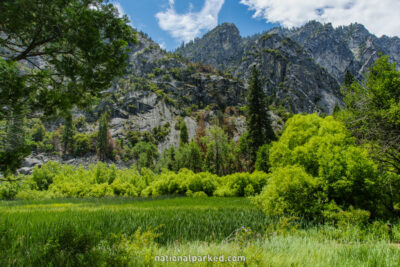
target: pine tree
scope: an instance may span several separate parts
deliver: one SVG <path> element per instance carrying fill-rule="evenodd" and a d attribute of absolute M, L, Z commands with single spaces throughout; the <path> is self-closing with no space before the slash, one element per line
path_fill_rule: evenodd
<path fill-rule="evenodd" d="M 351 84 L 355 81 L 355 79 L 352 73 L 347 69 L 346 69 L 344 81 L 344 85 L 347 87 L 352 85 Z"/>
<path fill-rule="evenodd" d="M 62 135 L 63 154 L 68 154 L 72 152 L 73 144 L 73 139 L 75 130 L 74 129 L 73 123 L 72 114 L 68 114 L 65 119 L 65 123 Z"/>
<path fill-rule="evenodd" d="M 24 108 L 20 105 L 16 105 L 10 113 L 10 116 L 7 120 L 6 128 L 5 133 L 4 140 L 0 140 L 0 171 L 6 176 L 14 174 L 21 164 L 23 159 L 30 154 L 30 150 L 26 143 L 25 137 L 24 120 L 25 116 L 24 112 Z"/>
<path fill-rule="evenodd" d="M 108 145 L 109 141 L 108 128 L 108 114 L 106 111 L 101 117 L 99 121 L 98 133 L 97 142 L 97 149 L 98 155 L 100 160 L 105 160 L 108 156 Z"/>
<path fill-rule="evenodd" d="M 186 125 L 185 121 L 182 120 L 182 121 L 180 125 L 180 143 L 183 144 L 187 144 L 189 140 L 188 133 L 187 125 Z"/>
<path fill-rule="evenodd" d="M 249 91 L 247 100 L 248 104 L 247 109 L 248 116 L 247 121 L 247 126 L 249 146 L 249 151 L 250 155 L 251 163 L 254 164 L 256 160 L 257 151 L 262 145 L 267 144 L 276 139 L 276 137 L 271 125 L 271 121 L 268 112 L 266 100 L 266 96 L 263 90 L 259 76 L 259 72 L 257 68 L 253 67 L 250 80 L 249 87 Z"/>

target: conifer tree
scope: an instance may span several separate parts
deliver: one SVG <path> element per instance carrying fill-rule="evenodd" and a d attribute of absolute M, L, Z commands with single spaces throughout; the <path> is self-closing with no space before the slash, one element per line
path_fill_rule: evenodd
<path fill-rule="evenodd" d="M 99 121 L 98 133 L 97 142 L 97 149 L 98 155 L 100 160 L 104 160 L 107 158 L 108 154 L 108 142 L 109 144 L 108 135 L 108 117 L 109 117 L 107 112 L 105 112 L 101 117 Z"/>
<path fill-rule="evenodd" d="M 348 87 L 348 86 L 352 86 L 351 85 L 355 80 L 355 79 L 352 73 L 347 69 L 346 69 L 344 81 L 344 85 Z"/>
<path fill-rule="evenodd" d="M 68 154 L 71 152 L 72 152 L 73 145 L 74 129 L 73 123 L 72 114 L 68 114 L 65 119 L 65 123 L 62 135 L 63 154 Z"/>
<path fill-rule="evenodd" d="M 247 125 L 249 149 L 251 163 L 254 164 L 256 160 L 257 150 L 263 145 L 269 143 L 276 138 L 275 134 L 272 128 L 267 106 L 266 100 L 266 96 L 263 90 L 259 76 L 260 75 L 258 69 L 254 66 L 252 70 L 249 86 L 249 89 L 247 101 L 248 102 L 247 111 L 248 118 L 247 119 Z"/>
<path fill-rule="evenodd" d="M 10 116 L 7 121 L 6 127 L 5 134 L 4 138 L 0 138 L 0 171 L 6 176 L 14 174 L 21 164 L 24 157 L 28 156 L 30 154 L 30 150 L 26 143 L 25 137 L 24 120 L 25 115 L 23 109 L 22 105 L 16 105 L 10 113 Z"/>
<path fill-rule="evenodd" d="M 180 143 L 183 144 L 187 144 L 189 140 L 188 133 L 187 125 L 186 125 L 185 121 L 182 121 L 180 125 Z"/>

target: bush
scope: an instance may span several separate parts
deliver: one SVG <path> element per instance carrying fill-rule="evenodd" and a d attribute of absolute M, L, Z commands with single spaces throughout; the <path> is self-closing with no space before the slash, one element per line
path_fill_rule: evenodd
<path fill-rule="evenodd" d="M 17 182 L 13 182 L 3 181 L 5 182 L 0 182 L 0 199 L 3 200 L 11 200 L 15 198 L 15 197 L 18 193 L 20 189 L 20 187 L 18 183 Z"/>
<path fill-rule="evenodd" d="M 379 204 L 374 200 L 381 199 L 376 189 L 379 178 L 377 168 L 373 161 L 369 158 L 368 151 L 356 145 L 355 141 L 342 123 L 335 120 L 331 117 L 322 118 L 315 114 L 311 115 L 296 115 L 288 120 L 283 133 L 278 142 L 273 143 L 270 153 L 270 162 L 273 169 L 297 165 L 302 167 L 308 174 L 319 179 L 324 185 L 324 191 L 327 195 L 330 201 L 332 200 L 340 206 L 346 209 L 351 205 L 357 208 L 364 209 L 372 211 L 376 210 Z"/>
<path fill-rule="evenodd" d="M 113 188 L 114 195 L 118 196 L 135 197 L 139 195 L 138 192 L 137 188 L 132 184 L 128 182 L 123 182 L 120 177 L 114 180 L 114 181 L 111 185 L 112 190 Z"/>
<path fill-rule="evenodd" d="M 38 142 L 44 141 L 43 140 L 45 136 L 46 132 L 44 125 L 39 121 L 35 123 L 32 128 L 31 134 L 33 141 Z"/>
<path fill-rule="evenodd" d="M 227 176 L 221 177 L 222 189 L 218 191 L 218 195 L 222 195 L 226 194 L 229 196 L 249 196 L 260 193 L 263 187 L 267 184 L 268 176 L 263 172 L 254 172 L 253 174 L 247 173 L 237 173 Z"/>
<path fill-rule="evenodd" d="M 41 190 L 47 190 L 52 183 L 53 183 L 54 177 L 60 173 L 62 169 L 62 165 L 61 164 L 57 162 L 49 161 L 49 162 L 43 165 L 39 168 L 38 166 L 35 166 L 32 175 L 32 179 L 36 184 L 38 189 Z"/>
<path fill-rule="evenodd" d="M 82 134 L 76 134 L 73 139 L 73 151 L 76 156 L 83 156 L 88 153 L 91 152 L 90 147 L 90 136 L 84 133 L 80 133 Z"/>
<path fill-rule="evenodd" d="M 164 172 L 157 176 L 156 180 L 150 184 L 147 188 L 142 191 L 142 196 L 146 196 L 179 195 L 191 195 L 197 192 L 201 191 L 211 197 L 218 186 L 218 176 L 208 173 L 200 173 L 196 174 L 192 171 L 187 169 L 183 169 L 176 173 L 170 171 Z"/>
<path fill-rule="evenodd" d="M 287 166 L 289 167 L 275 169 L 269 176 L 268 184 L 263 190 L 260 195 L 253 198 L 253 202 L 266 214 L 272 216 L 297 216 L 309 218 L 319 217 L 326 201 L 326 197 L 322 191 L 322 183 L 317 179 L 306 173 L 303 167 L 295 166 Z"/>
<path fill-rule="evenodd" d="M 362 210 L 351 207 L 345 211 L 341 209 L 333 202 L 326 207 L 323 213 L 324 218 L 326 222 L 335 224 L 341 227 L 346 227 L 350 225 L 360 227 L 365 226 L 368 224 L 371 214 L 369 211 Z"/>
<path fill-rule="evenodd" d="M 192 197 L 203 198 L 204 197 L 208 197 L 206 193 L 202 191 L 197 192 L 193 193 Z"/>

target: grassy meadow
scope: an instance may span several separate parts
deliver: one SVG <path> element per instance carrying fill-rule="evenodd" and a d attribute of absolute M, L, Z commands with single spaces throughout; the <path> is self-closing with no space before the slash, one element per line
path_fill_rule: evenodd
<path fill-rule="evenodd" d="M 388 235 L 385 223 L 376 222 L 364 228 L 348 225 L 339 226 L 317 225 L 294 218 L 284 219 L 269 218 L 253 206 L 248 198 L 165 198 L 132 198 L 74 199 L 0 202 L 0 266 L 193 266 L 193 263 L 155 262 L 154 257 L 160 255 L 181 256 L 190 255 L 207 256 L 246 256 L 246 263 L 230 262 L 197 262 L 194 266 L 355 266 L 400 266 L 400 248 L 395 245 L 395 239 L 400 240 L 400 224 L 393 225 L 393 238 Z"/>

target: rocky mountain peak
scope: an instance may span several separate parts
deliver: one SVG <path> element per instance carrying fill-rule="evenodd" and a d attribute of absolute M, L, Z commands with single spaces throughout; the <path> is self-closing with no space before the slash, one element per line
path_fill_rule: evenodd
<path fill-rule="evenodd" d="M 211 65 L 217 69 L 224 70 L 226 66 L 227 62 L 236 61 L 241 58 L 243 51 L 243 40 L 237 27 L 231 23 L 225 23 L 220 25 L 213 30 L 204 35 L 201 39 L 197 39 L 177 49 L 176 53 L 180 54 L 196 62 L 200 62 L 209 65 Z"/>

